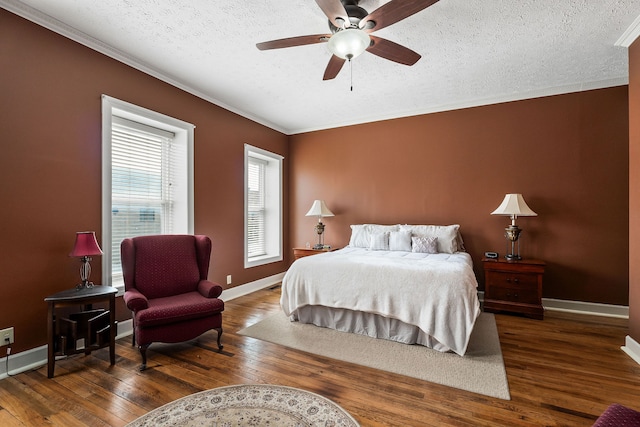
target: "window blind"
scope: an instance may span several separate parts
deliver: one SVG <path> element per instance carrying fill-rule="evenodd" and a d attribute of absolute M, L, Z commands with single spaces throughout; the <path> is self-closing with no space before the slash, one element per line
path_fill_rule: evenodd
<path fill-rule="evenodd" d="M 247 183 L 248 187 L 247 230 L 247 255 L 251 257 L 266 255 L 265 220 L 265 169 L 268 163 L 261 159 L 249 156 L 248 160 Z"/>
<path fill-rule="evenodd" d="M 175 135 L 170 132 L 119 117 L 112 116 L 112 162 L 111 166 L 112 180 L 112 226 L 111 247 L 112 273 L 116 282 L 122 275 L 120 256 L 120 244 L 124 238 L 155 234 L 168 234 L 173 232 L 174 180 L 179 163 L 173 142 Z"/>

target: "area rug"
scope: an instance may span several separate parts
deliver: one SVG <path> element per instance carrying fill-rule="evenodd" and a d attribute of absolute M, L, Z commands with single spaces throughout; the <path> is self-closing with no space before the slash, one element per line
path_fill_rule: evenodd
<path fill-rule="evenodd" d="M 342 332 L 297 322 L 292 322 L 280 312 L 238 332 L 239 334 L 323 356 L 411 377 L 492 397 L 510 400 L 509 388 L 494 315 L 490 313 L 482 313 L 477 320 L 469 342 L 467 353 L 462 357 L 454 353 L 443 353 L 417 345 L 408 345 L 361 335 Z"/>
<path fill-rule="evenodd" d="M 335 403 L 317 394 L 295 388 L 273 385 L 255 384 L 257 385 L 237 385 L 217 388 L 193 394 L 169 403 L 152 411 L 130 423 L 125 427 L 178 426 L 190 427 L 197 426 L 215 426 L 219 427 L 246 426 L 275 426 L 292 427 L 315 426 L 355 427 L 359 426 L 355 419 Z"/>

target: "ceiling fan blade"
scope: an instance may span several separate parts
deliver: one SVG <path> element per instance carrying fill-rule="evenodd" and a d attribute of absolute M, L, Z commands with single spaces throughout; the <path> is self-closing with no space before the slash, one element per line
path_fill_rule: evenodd
<path fill-rule="evenodd" d="M 324 73 L 323 80 L 330 80 L 335 78 L 340 71 L 343 66 L 346 60 L 332 54 L 332 56 L 326 68 Z"/>
<path fill-rule="evenodd" d="M 410 16 L 434 4 L 440 0 L 392 0 L 372 12 L 360 21 L 359 27 L 368 32 L 376 31 L 393 24 Z M 370 24 L 373 20 L 373 26 Z"/>
<path fill-rule="evenodd" d="M 318 34 L 316 35 L 311 35 L 301 36 L 286 38 L 264 42 L 258 43 L 257 42 L 256 47 L 260 50 L 264 50 L 284 48 L 319 43 L 327 42 L 331 35 L 332 34 Z"/>
<path fill-rule="evenodd" d="M 340 0 L 316 0 L 316 2 L 334 26 L 338 28 L 344 28 L 345 23 L 349 23 L 349 17 L 347 12 L 344 6 Z"/>
<path fill-rule="evenodd" d="M 380 57 L 402 64 L 412 66 L 421 58 L 421 55 L 410 49 L 389 40 L 371 35 L 369 36 L 373 42 L 367 49 L 367 51 Z"/>

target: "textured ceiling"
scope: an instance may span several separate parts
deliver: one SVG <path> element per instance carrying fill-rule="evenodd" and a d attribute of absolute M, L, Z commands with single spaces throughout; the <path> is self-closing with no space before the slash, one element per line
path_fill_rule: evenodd
<path fill-rule="evenodd" d="M 265 0 L 243 1 L 213 0 L 0 0 L 0 6 L 45 26 L 228 109 L 288 134 L 365 122 L 532 97 L 626 84 L 628 79 L 626 48 L 615 45 L 640 15 L 640 0 L 443 0 L 415 15 L 374 33 L 420 53 L 423 57 L 412 67 L 396 64 L 366 52 L 353 61 L 351 71 L 347 63 L 335 80 L 323 82 L 322 75 L 331 55 L 324 44 L 319 44 L 260 52 L 254 45 L 258 42 L 287 37 L 328 32 L 327 19 L 314 0 Z M 382 0 L 361 0 L 360 6 L 371 12 L 388 1 Z"/>

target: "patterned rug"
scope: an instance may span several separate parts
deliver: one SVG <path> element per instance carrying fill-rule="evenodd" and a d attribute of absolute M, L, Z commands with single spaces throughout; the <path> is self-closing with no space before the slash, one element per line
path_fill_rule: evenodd
<path fill-rule="evenodd" d="M 310 426 L 344 427 L 359 426 L 355 419 L 335 403 L 317 394 L 290 387 L 271 385 L 237 385 L 217 388 L 193 394 L 177 400 L 156 409 L 128 424 L 127 427 L 176 426 L 212 426 L 221 427 L 244 426 L 293 426 L 297 427 Z"/>

